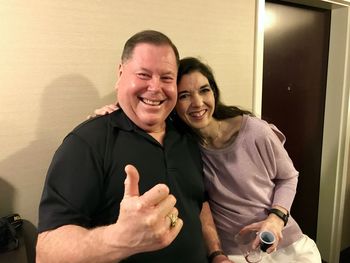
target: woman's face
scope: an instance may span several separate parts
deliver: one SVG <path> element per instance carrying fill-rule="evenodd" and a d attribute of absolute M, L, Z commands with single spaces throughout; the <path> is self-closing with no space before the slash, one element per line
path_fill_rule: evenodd
<path fill-rule="evenodd" d="M 191 73 L 183 75 L 178 85 L 178 98 L 177 103 L 175 108 L 177 113 L 182 120 L 188 125 L 192 128 L 197 129 L 202 129 L 208 126 L 213 118 L 212 116 L 214 112 L 215 105 L 215 101 L 214 94 L 209 84 L 208 79 L 204 75 L 197 71 Z"/>

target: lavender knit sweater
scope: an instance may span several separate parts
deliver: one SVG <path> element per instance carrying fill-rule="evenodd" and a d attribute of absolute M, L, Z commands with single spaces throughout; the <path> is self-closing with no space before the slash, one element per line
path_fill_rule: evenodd
<path fill-rule="evenodd" d="M 285 139 L 284 135 L 274 126 L 269 124 L 261 119 L 244 115 L 241 128 L 237 137 L 232 144 L 225 148 L 217 150 L 213 150 L 201 147 L 204 164 L 205 185 L 209 196 L 209 202 L 224 251 L 228 254 L 240 254 L 233 240 L 234 236 L 245 225 L 263 220 L 267 217 L 267 210 L 274 205 L 279 205 L 290 210 L 296 191 L 298 172 L 294 167 L 291 160 L 283 146 Z M 302 231 L 291 216 L 287 225 L 282 232 L 283 240 L 279 243 L 279 248 L 288 246 L 301 237 Z"/>

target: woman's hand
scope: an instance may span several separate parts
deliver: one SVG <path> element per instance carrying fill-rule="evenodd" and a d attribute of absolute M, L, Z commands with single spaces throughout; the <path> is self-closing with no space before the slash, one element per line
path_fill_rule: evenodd
<path fill-rule="evenodd" d="M 87 119 L 89 119 L 93 118 L 97 116 L 101 116 L 109 114 L 120 108 L 115 104 L 108 104 L 110 105 L 106 105 L 98 109 L 94 110 L 94 112 L 93 114 L 88 116 Z"/>
<path fill-rule="evenodd" d="M 269 253 L 275 251 L 279 243 L 282 239 L 283 238 L 282 231 L 284 227 L 284 223 L 280 218 L 273 214 L 271 214 L 264 220 L 259 222 L 253 223 L 242 228 L 239 233 L 243 234 L 250 231 L 254 231 L 258 232 L 269 231 L 273 233 L 276 239 L 274 243 L 268 248 L 266 252 Z M 257 238 L 256 238 L 253 243 L 253 247 L 255 248 L 259 246 L 260 242 L 259 236 L 257 234 Z"/>

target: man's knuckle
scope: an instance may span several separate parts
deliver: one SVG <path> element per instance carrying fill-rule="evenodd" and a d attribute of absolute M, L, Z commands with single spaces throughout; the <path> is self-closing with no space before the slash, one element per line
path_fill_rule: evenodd
<path fill-rule="evenodd" d="M 149 228 L 153 228 L 152 229 L 154 228 L 158 221 L 157 217 L 153 215 L 151 215 L 147 217 L 145 221 L 145 225 Z"/>

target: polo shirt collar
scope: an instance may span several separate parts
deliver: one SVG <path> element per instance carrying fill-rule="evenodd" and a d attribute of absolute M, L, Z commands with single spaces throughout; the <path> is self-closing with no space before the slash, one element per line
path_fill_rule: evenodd
<path fill-rule="evenodd" d="M 130 131 L 134 130 L 137 131 L 144 131 L 131 121 L 123 111 L 122 109 L 119 109 L 112 113 L 111 114 L 111 123 L 112 127 L 115 127 L 123 130 Z M 166 120 L 166 127 L 167 131 L 171 126 L 171 130 L 173 128 L 173 124 L 170 118 L 168 117 Z"/>
<path fill-rule="evenodd" d="M 115 127 L 124 130 L 128 131 L 132 131 L 136 125 L 129 119 L 123 111 L 122 109 L 119 109 L 111 113 L 111 123 L 112 127 Z"/>

